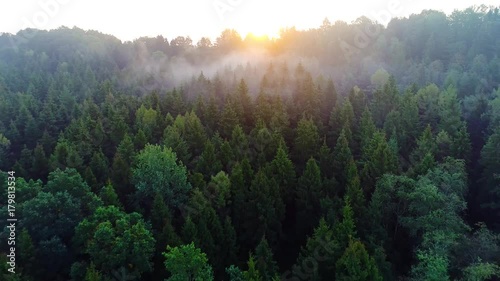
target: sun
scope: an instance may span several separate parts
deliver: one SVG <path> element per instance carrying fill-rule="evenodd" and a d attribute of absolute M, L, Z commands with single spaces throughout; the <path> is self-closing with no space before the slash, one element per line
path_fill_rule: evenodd
<path fill-rule="evenodd" d="M 252 38 L 255 40 L 263 40 L 267 38 L 270 39 L 279 37 L 278 30 L 279 32 L 279 28 L 275 30 L 275 29 L 263 24 L 260 25 L 254 24 L 253 25 L 246 28 L 240 28 L 238 31 L 243 38 L 248 37 Z"/>
<path fill-rule="evenodd" d="M 257 42 L 261 41 L 265 41 L 271 38 L 270 36 L 264 33 L 261 33 L 257 34 L 253 32 L 248 32 L 243 38 L 246 40 L 251 40 Z"/>

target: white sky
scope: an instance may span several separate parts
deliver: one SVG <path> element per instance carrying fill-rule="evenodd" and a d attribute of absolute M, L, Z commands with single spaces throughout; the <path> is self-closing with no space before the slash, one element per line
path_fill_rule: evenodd
<path fill-rule="evenodd" d="M 170 40 L 179 35 L 190 36 L 195 42 L 204 35 L 214 39 L 226 28 L 234 28 L 244 37 L 249 31 L 259 35 L 267 34 L 273 36 L 278 34 L 280 27 L 288 27 L 295 26 L 299 29 L 319 27 L 326 16 L 332 23 L 339 19 L 350 22 L 363 15 L 386 24 L 387 18 L 376 15 L 391 15 L 391 17 L 401 17 L 420 12 L 424 9 L 435 9 L 450 13 L 456 9 L 463 9 L 473 5 L 498 5 L 498 0 L 484 0 L 480 1 L 470 0 L 441 1 L 437 0 L 344 0 L 340 1 L 330 0 L 173 0 L 39 0 L 0 0 L 0 32 L 14 33 L 27 27 L 43 29 L 53 29 L 63 25 L 69 27 L 76 26 L 85 29 L 92 29 L 114 35 L 122 40 L 131 40 L 143 36 L 153 36 L 162 35 Z"/>

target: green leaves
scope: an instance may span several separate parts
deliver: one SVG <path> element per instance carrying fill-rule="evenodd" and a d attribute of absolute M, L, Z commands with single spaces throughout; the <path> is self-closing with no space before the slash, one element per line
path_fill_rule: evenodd
<path fill-rule="evenodd" d="M 498 218 L 500 218 L 500 205 L 498 200 L 500 197 L 500 148 L 499 150 L 500 142 L 500 130 L 498 127 L 488 139 L 481 152 L 480 164 L 484 167 L 481 181 L 483 185 L 482 186 L 479 195 L 480 202 L 484 205 L 482 207 L 493 212 L 491 221 L 498 229 Z"/>
<path fill-rule="evenodd" d="M 384 176 L 379 182 L 372 198 L 370 211 L 373 212 L 372 216 L 378 214 L 377 220 L 382 221 L 388 231 L 395 224 L 402 224 L 412 237 L 417 238 L 420 243 L 416 248 L 416 253 L 418 261 L 412 268 L 412 275 L 415 280 L 449 280 L 449 268 L 450 262 L 449 258 L 452 250 L 457 244 L 460 237 L 465 234 L 468 228 L 461 216 L 462 212 L 466 209 L 465 200 L 465 195 L 467 191 L 464 161 L 447 158 L 444 163 L 435 168 L 430 170 L 424 175 L 415 180 L 400 176 Z M 397 222 L 392 222 L 383 216 L 397 215 Z"/>
<path fill-rule="evenodd" d="M 359 241 L 350 241 L 349 245 L 340 259 L 336 262 L 336 280 L 355 281 L 382 281 L 383 279 L 380 275 L 374 259 L 370 257 L 363 244 Z"/>
<path fill-rule="evenodd" d="M 449 259 L 445 256 L 433 253 L 419 251 L 417 254 L 418 264 L 412 270 L 412 280 L 419 281 L 446 281 L 451 280 L 448 273 Z"/>
<path fill-rule="evenodd" d="M 138 213 L 127 214 L 115 207 L 116 206 L 99 207 L 94 215 L 82 221 L 77 227 L 75 231 L 75 241 L 79 246 L 84 247 L 83 252 L 89 255 L 96 268 L 109 276 L 115 270 L 125 267 L 132 276 L 140 277 L 145 272 L 150 272 L 152 268 L 151 260 L 154 250 L 155 241 L 151 233 Z"/>
<path fill-rule="evenodd" d="M 187 174 L 186 167 L 178 163 L 176 155 L 170 148 L 156 145 L 148 145 L 138 154 L 132 174 L 133 174 L 132 180 L 136 188 L 136 195 L 135 199 L 148 209 L 151 206 L 154 196 L 158 193 L 162 195 L 167 205 L 171 208 L 177 207 L 187 202 L 188 193 L 191 189 L 191 185 L 187 182 Z"/>
<path fill-rule="evenodd" d="M 500 277 L 500 267 L 496 264 L 486 263 L 479 261 L 471 265 L 464 269 L 464 277 L 460 281 L 483 281 L 490 280 L 494 277 Z"/>
<path fill-rule="evenodd" d="M 208 263 L 207 256 L 192 244 L 185 245 L 178 247 L 167 247 L 167 252 L 163 253 L 166 259 L 165 264 L 166 269 L 170 272 L 171 276 L 165 280 L 172 281 L 210 281 L 214 280 L 211 266 Z"/>

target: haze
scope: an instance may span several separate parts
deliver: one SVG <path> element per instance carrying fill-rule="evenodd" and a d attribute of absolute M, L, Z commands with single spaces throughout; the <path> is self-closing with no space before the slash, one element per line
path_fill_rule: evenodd
<path fill-rule="evenodd" d="M 471 0 L 447 1 L 410 1 L 404 0 L 346 1 L 336 4 L 326 0 L 292 1 L 237 0 L 169 1 L 146 0 L 140 1 L 100 1 L 92 0 L 86 1 L 64 0 L 32 0 L 28 1 L 1 1 L 0 6 L 0 32 L 15 33 L 20 30 L 29 27 L 41 29 L 53 29 L 63 26 L 97 30 L 117 37 L 122 40 L 131 40 L 144 36 L 153 36 L 162 35 L 170 39 L 180 35 L 189 36 L 195 41 L 204 36 L 214 39 L 226 28 L 236 29 L 243 37 L 250 33 L 258 35 L 278 36 L 280 28 L 294 26 L 301 30 L 319 26 L 322 19 L 327 18 L 332 22 L 339 20 L 350 22 L 363 15 L 386 25 L 389 17 L 402 17 L 428 9 L 440 10 L 448 14 L 454 10 L 482 4 L 497 5 L 498 1 L 475 1 Z"/>

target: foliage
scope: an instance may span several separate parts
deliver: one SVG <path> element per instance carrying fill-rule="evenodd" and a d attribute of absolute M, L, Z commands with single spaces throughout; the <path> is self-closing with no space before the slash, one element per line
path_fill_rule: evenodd
<path fill-rule="evenodd" d="M 183 281 L 187 280 L 192 281 L 207 281 L 214 280 L 211 265 L 208 265 L 206 255 L 203 253 L 191 243 L 187 245 L 183 245 L 179 247 L 167 247 L 167 252 L 164 253 L 165 259 L 165 266 L 171 275 L 167 280 L 172 281 Z"/>

